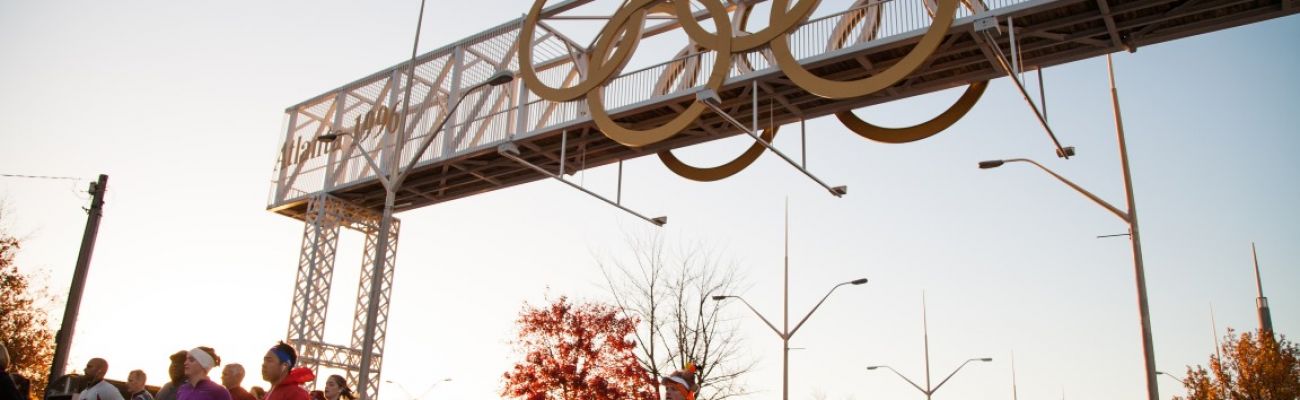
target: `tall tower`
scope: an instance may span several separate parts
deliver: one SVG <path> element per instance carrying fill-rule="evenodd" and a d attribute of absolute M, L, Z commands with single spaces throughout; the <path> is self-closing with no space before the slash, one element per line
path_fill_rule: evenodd
<path fill-rule="evenodd" d="M 371 264 L 378 249 L 379 215 L 373 211 L 326 194 L 317 194 L 308 198 L 306 213 L 301 216 L 305 223 L 298 270 L 291 306 L 286 342 L 293 346 L 299 354 L 299 365 L 307 367 L 319 374 L 322 367 L 344 370 L 349 386 L 355 387 L 361 378 L 360 366 L 363 353 L 367 314 L 372 284 L 376 281 L 380 285 L 375 339 L 372 343 L 372 366 L 367 372 L 371 382 L 378 382 L 380 377 L 393 279 L 400 221 L 395 219 L 391 227 L 386 260 L 380 279 L 374 279 Z M 345 228 L 365 234 L 365 245 L 350 344 L 344 345 L 325 342 L 324 333 L 340 230 Z M 378 384 L 367 386 L 363 399 L 378 399 Z"/>
<path fill-rule="evenodd" d="M 1273 332 L 1270 312 L 1267 299 L 1262 292 L 1262 282 L 1260 275 L 1258 259 L 1254 243 L 1252 241 L 1252 255 L 1254 259 L 1255 274 L 1257 286 L 1257 308 L 1259 321 L 1261 330 L 1271 333 Z"/>

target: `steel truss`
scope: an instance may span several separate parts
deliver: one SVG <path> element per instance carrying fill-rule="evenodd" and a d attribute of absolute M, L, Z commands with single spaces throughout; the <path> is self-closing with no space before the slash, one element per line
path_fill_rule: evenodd
<path fill-rule="evenodd" d="M 542 13 L 528 47 L 520 43 L 525 19 L 515 19 L 363 78 L 286 109 L 286 122 L 267 209 L 306 222 L 287 336 L 300 353 L 304 366 L 342 368 L 351 384 L 359 382 L 363 345 L 372 346 L 368 383 L 379 383 L 399 224 L 395 222 L 381 268 L 372 342 L 364 340 L 382 208 L 400 212 L 548 178 L 566 175 L 744 133 L 756 137 L 761 127 L 768 127 L 755 144 L 760 151 L 767 151 L 778 126 L 832 115 L 840 117 L 854 109 L 976 83 L 1033 70 L 1298 13 L 1300 0 L 994 0 L 966 1 L 915 70 L 878 91 L 861 96 L 829 97 L 815 94 L 799 84 L 779 65 L 769 44 L 707 60 L 710 51 L 686 51 L 672 60 L 607 78 L 601 89 L 604 114 L 627 129 L 655 129 L 672 121 L 695 103 L 719 58 L 734 64 L 707 104 L 711 109 L 667 139 L 641 146 L 628 146 L 609 137 L 593 118 L 593 110 L 586 102 L 547 100 L 520 78 L 493 90 L 470 90 L 503 70 L 520 71 L 520 46 L 532 52 L 531 68 L 546 86 L 573 87 L 592 78 L 585 57 L 595 49 L 571 39 L 548 25 L 547 19 L 590 18 L 560 14 L 592 0 L 558 1 Z M 798 67 L 815 78 L 843 82 L 869 79 L 903 62 L 928 34 L 935 18 L 934 0 L 860 0 L 850 9 L 805 21 L 790 30 L 789 46 Z M 366 233 L 366 247 L 351 340 L 348 346 L 325 343 L 323 335 L 339 231 L 344 227 Z M 392 199 L 382 176 L 393 177 L 379 165 L 409 165 Z M 643 38 L 680 28 L 671 21 L 644 27 Z M 327 133 L 351 130 L 356 137 L 331 144 L 318 140 Z M 426 151 L 405 151 L 418 146 L 396 145 L 399 135 L 411 144 L 432 141 Z M 376 399 L 378 385 L 371 384 L 361 398 Z M 1007 35 L 984 34 L 984 29 L 1007 29 Z M 386 129 L 357 129 L 380 121 Z M 1045 109 L 1035 112 L 1047 129 Z M 619 195 L 610 203 L 621 208 L 621 173 Z M 708 11 L 698 11 L 697 19 L 709 18 Z M 805 162 L 795 166 L 809 175 Z M 1051 133 L 1058 152 L 1065 152 Z M 397 93 L 412 92 L 409 101 Z"/>
<path fill-rule="evenodd" d="M 316 373 L 323 367 L 343 369 L 350 386 L 355 386 L 360 377 L 360 366 L 372 278 L 372 266 L 376 249 L 381 215 L 338 198 L 323 194 L 311 197 L 308 201 L 298 272 L 293 294 L 287 340 L 299 354 L 299 365 L 310 368 Z M 327 343 L 323 340 L 339 234 L 341 227 L 351 229 L 365 234 L 365 246 L 353 322 L 351 340 L 348 346 Z M 384 264 L 376 326 L 370 381 L 378 382 L 380 377 L 394 270 L 400 220 L 394 219 L 391 229 L 387 257 Z M 366 398 L 375 399 L 378 394 L 378 385 L 370 385 Z"/>

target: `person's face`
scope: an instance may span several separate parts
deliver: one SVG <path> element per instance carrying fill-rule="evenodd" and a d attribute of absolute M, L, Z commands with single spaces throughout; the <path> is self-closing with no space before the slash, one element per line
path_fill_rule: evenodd
<path fill-rule="evenodd" d="M 103 379 L 107 370 L 107 364 L 99 359 L 92 359 L 87 364 L 85 368 L 85 374 L 88 379 L 94 381 Z"/>
<path fill-rule="evenodd" d="M 221 379 L 223 386 L 228 387 L 235 387 L 241 384 L 243 377 L 243 373 L 242 369 L 234 365 L 229 365 L 224 368 L 222 372 Z"/>
<path fill-rule="evenodd" d="M 281 379 L 284 375 L 286 373 L 287 365 L 283 364 L 279 359 L 272 351 L 268 351 L 264 357 L 261 369 L 262 378 L 268 382 L 275 382 Z"/>
<path fill-rule="evenodd" d="M 146 379 L 145 375 L 137 373 L 129 375 L 127 383 L 128 392 L 134 393 L 140 391 L 144 389 L 146 384 Z"/>
<path fill-rule="evenodd" d="M 665 400 L 685 400 L 685 398 L 680 391 L 676 390 L 676 388 L 671 388 L 671 387 L 666 390 Z"/>
<path fill-rule="evenodd" d="M 207 372 L 197 360 L 188 354 L 183 366 L 185 377 L 207 376 Z"/>
<path fill-rule="evenodd" d="M 341 388 L 335 379 L 327 379 L 327 381 L 324 390 L 324 394 L 326 399 L 336 399 L 340 396 Z"/>

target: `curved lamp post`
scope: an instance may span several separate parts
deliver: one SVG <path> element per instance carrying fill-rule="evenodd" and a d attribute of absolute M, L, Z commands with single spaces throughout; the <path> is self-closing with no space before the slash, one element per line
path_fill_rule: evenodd
<path fill-rule="evenodd" d="M 1156 372 L 1154 368 L 1154 353 L 1152 341 L 1149 311 L 1138 221 L 1135 211 L 1131 183 L 1129 177 L 1127 159 L 1124 155 L 1124 171 L 1128 205 L 1128 212 L 1123 211 L 1053 171 L 1033 160 L 1020 158 L 984 161 L 979 163 L 980 169 L 987 169 L 996 168 L 1008 163 L 1026 163 L 1034 166 L 1101 206 L 1128 224 L 1133 254 L 1141 333 L 1147 373 L 1150 384 L 1155 384 L 1154 379 Z M 1149 388 L 1149 394 L 1153 394 L 1155 389 Z"/>
<path fill-rule="evenodd" d="M 1031 160 L 1022 158 L 984 161 L 979 163 L 979 168 L 988 169 L 1000 167 L 1006 163 L 1023 162 L 1037 167 L 1114 214 L 1129 225 L 1134 264 L 1140 323 L 1145 364 L 1146 380 L 1148 391 L 1148 400 L 1159 400 L 1156 375 L 1147 293 L 1137 214 L 1136 214 L 1130 166 L 1120 110 L 1111 57 L 1107 55 L 1112 98 L 1122 171 L 1127 203 L 1127 212 L 1121 210 L 1038 163 Z"/>
<path fill-rule="evenodd" d="M 933 394 L 966 365 L 972 361 L 991 362 L 993 358 L 975 358 L 969 359 L 964 362 L 955 369 L 937 385 L 932 388 L 928 386 L 930 381 L 929 370 L 929 361 L 928 356 L 926 361 L 927 365 L 926 369 L 927 373 L 926 378 L 927 384 L 927 388 L 923 388 L 891 367 L 884 365 L 866 367 L 867 370 L 874 370 L 880 368 L 888 369 L 896 375 L 901 378 L 926 395 L 926 399 L 930 399 Z"/>
<path fill-rule="evenodd" d="M 789 340 L 833 292 L 841 286 L 850 285 L 861 285 L 867 283 L 868 279 L 862 278 L 838 284 L 831 288 L 826 294 L 796 325 L 793 330 L 789 329 L 788 296 L 788 264 L 787 262 L 784 303 L 784 330 L 779 330 L 741 296 L 725 295 L 712 296 L 713 300 L 720 301 L 732 298 L 738 299 L 766 324 L 782 339 L 783 349 L 782 357 L 783 363 L 782 400 L 789 400 L 788 384 L 789 370 Z"/>

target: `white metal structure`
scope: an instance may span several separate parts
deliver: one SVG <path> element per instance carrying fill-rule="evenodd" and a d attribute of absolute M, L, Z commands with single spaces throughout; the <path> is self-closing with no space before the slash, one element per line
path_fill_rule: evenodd
<path fill-rule="evenodd" d="M 524 18 L 513 20 L 416 57 L 413 75 L 404 62 L 287 108 L 279 155 L 274 167 L 267 209 L 306 222 L 288 335 L 308 364 L 346 369 L 353 384 L 358 378 L 371 271 L 364 267 L 352 341 L 348 346 L 324 343 L 324 324 L 340 227 L 366 232 L 368 257 L 373 257 L 379 214 L 386 196 L 374 165 L 413 165 L 394 202 L 397 212 L 579 171 L 743 133 L 757 135 L 757 129 L 742 130 L 734 122 L 765 120 L 776 126 L 1006 76 L 1008 70 L 1037 69 L 1300 12 L 1300 0 L 979 0 L 964 2 L 938 47 L 921 66 L 881 91 L 858 97 L 835 99 L 813 94 L 798 85 L 775 62 L 769 45 L 731 54 L 731 65 L 711 107 L 730 114 L 707 113 L 670 138 L 640 147 L 627 147 L 607 137 L 594 123 L 587 102 L 543 100 L 519 78 L 504 86 L 467 90 L 502 70 L 519 71 L 519 37 Z M 787 31 L 790 51 L 801 67 L 823 78 L 845 81 L 872 76 L 901 61 L 929 30 L 936 7 L 933 0 L 862 0 L 850 8 L 800 22 Z M 610 115 L 629 126 L 658 126 L 694 102 L 719 55 L 706 51 L 684 51 L 679 57 L 636 71 L 620 71 L 597 88 Z M 551 87 L 573 86 L 588 78 L 586 57 L 594 46 L 574 41 L 545 21 L 562 19 L 591 0 L 569 0 L 544 8 L 530 48 L 540 80 Z M 393 225 L 376 321 L 369 381 L 378 383 L 398 228 Z M 642 30 L 642 38 L 681 28 L 675 20 L 658 18 Z M 355 139 L 321 143 L 317 137 L 338 130 L 351 132 Z M 729 4 L 729 19 L 740 22 L 751 3 Z M 417 142 L 436 134 L 432 147 L 416 155 Z M 373 385 L 362 395 L 372 400 L 378 392 Z M 397 132 L 405 133 L 406 145 L 396 145 Z M 446 115 L 451 104 L 464 103 L 451 115 Z M 401 103 L 409 84 L 410 106 Z M 710 18 L 702 10 L 694 18 Z"/>

